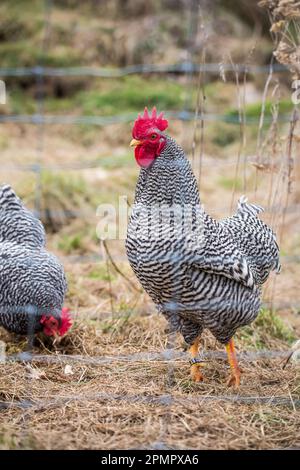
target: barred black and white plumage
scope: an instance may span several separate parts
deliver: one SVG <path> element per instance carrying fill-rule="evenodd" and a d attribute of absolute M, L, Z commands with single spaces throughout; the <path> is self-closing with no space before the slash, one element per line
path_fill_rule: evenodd
<path fill-rule="evenodd" d="M 9 185 L 3 185 L 0 189 L 0 325 L 12 332 L 23 334 L 36 333 L 44 328 L 40 321 L 43 315 L 57 319 L 61 325 L 62 308 L 67 287 L 64 271 L 62 265 L 55 256 L 46 251 L 45 246 L 46 239 L 43 225 L 23 204 Z"/>
<path fill-rule="evenodd" d="M 24 245 L 28 247 L 37 248 L 44 247 L 46 242 L 46 237 L 44 228 L 42 224 L 22 203 L 22 202 L 9 185 L 3 185 L 0 189 L 0 242 L 7 241 L 11 241 L 19 245 Z"/>
<path fill-rule="evenodd" d="M 237 329 L 252 322 L 256 317 L 260 307 L 261 285 L 267 278 L 271 270 L 279 270 L 279 252 L 275 235 L 269 227 L 257 217 L 261 209 L 257 206 L 247 203 L 245 197 L 240 199 L 236 214 L 219 222 L 208 215 L 201 205 L 196 181 L 189 163 L 179 145 L 171 138 L 155 129 L 160 139 L 164 139 L 165 145 L 161 153 L 153 159 L 151 165 L 141 169 L 136 188 L 135 199 L 129 223 L 126 243 L 127 255 L 133 270 L 144 288 L 150 296 L 160 312 L 165 315 L 174 329 L 181 332 L 187 342 L 191 345 L 206 327 L 222 343 L 227 344 Z M 142 145 L 133 132 L 135 146 Z M 136 157 L 138 161 L 141 154 L 137 152 Z"/>
<path fill-rule="evenodd" d="M 243 195 L 238 202 L 238 210 L 233 216 L 225 219 L 221 222 L 228 230 L 240 250 L 244 251 L 247 257 L 247 261 L 251 268 L 254 277 L 255 285 L 261 285 L 266 281 L 271 271 L 274 270 L 280 274 L 281 267 L 279 257 L 279 248 L 276 240 L 276 236 L 272 229 L 259 218 L 257 215 L 265 209 L 257 205 L 248 203 L 247 198 Z"/>

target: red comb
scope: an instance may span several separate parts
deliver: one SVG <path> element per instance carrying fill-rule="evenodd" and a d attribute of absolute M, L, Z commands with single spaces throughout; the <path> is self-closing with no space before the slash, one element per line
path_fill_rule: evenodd
<path fill-rule="evenodd" d="M 158 116 L 156 108 L 157 107 L 153 107 L 152 111 L 150 116 L 147 107 L 145 107 L 143 116 L 138 115 L 138 117 L 135 121 L 132 133 L 133 137 L 137 139 L 143 135 L 149 128 L 155 128 L 161 130 L 159 131 L 164 131 L 168 126 L 168 122 L 165 118 L 162 111 Z"/>
<path fill-rule="evenodd" d="M 68 308 L 64 307 L 63 309 L 62 307 L 61 318 L 61 325 L 58 331 L 60 336 L 62 336 L 69 330 L 72 325 L 72 319 Z"/>

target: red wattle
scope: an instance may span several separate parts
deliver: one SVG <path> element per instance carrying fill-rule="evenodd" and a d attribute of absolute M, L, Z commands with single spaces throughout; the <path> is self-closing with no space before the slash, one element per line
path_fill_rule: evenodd
<path fill-rule="evenodd" d="M 150 148 L 146 146 L 142 145 L 138 145 L 135 149 L 135 158 L 138 164 L 142 167 L 146 168 L 150 166 L 154 160 L 156 156 L 156 153 L 154 148 Z"/>
<path fill-rule="evenodd" d="M 68 308 L 64 307 L 63 309 L 62 307 L 61 318 L 61 325 L 58 331 L 58 332 L 60 336 L 64 336 L 67 331 L 69 330 L 72 325 L 72 318 L 71 316 Z"/>

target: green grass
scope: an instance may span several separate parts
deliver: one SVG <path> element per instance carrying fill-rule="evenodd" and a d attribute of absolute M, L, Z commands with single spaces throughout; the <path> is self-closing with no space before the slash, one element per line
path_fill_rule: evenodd
<path fill-rule="evenodd" d="M 126 327 L 134 314 L 135 313 L 131 310 L 126 310 L 122 316 L 118 316 L 118 317 L 119 318 L 106 320 L 100 324 L 103 333 L 113 333 L 117 334 L 122 332 Z"/>
<path fill-rule="evenodd" d="M 48 43 L 44 49 L 42 43 L 44 33 L 45 23 L 45 15 L 44 4 L 39 0 L 13 0 L 15 1 L 2 0 L 0 6 L 0 54 L 2 67 L 20 67 L 33 66 L 39 64 L 56 67 L 80 64 L 83 58 L 76 50 L 58 37 L 53 43 L 53 34 L 55 27 L 51 29 L 52 47 L 50 47 Z M 64 31 L 67 35 L 73 30 L 69 24 Z"/>
<path fill-rule="evenodd" d="M 43 171 L 41 175 L 41 188 L 40 201 L 41 219 L 46 229 L 52 232 L 56 232 L 64 226 L 69 224 L 71 220 L 78 218 L 83 217 L 83 214 L 89 214 L 96 210 L 96 195 L 83 177 L 65 172 L 61 172 Z M 31 176 L 21 182 L 17 192 L 24 201 L 26 205 L 31 208 L 35 206 L 35 194 L 32 190 L 32 185 L 36 183 Z M 79 240 L 76 239 L 72 240 L 65 240 L 66 251 L 69 244 L 70 248 L 79 244 Z"/>
<path fill-rule="evenodd" d="M 132 151 L 125 154 L 108 156 L 100 157 L 98 159 L 99 164 L 102 168 L 110 170 L 121 168 L 124 168 L 129 166 L 134 166 L 136 165 L 135 160 Z"/>
<path fill-rule="evenodd" d="M 145 106 L 151 107 L 156 105 L 159 110 L 170 109 L 177 109 L 182 105 L 184 98 L 184 89 L 179 83 L 169 80 L 169 81 L 158 78 L 150 77 L 129 76 L 118 80 L 111 80 L 109 84 L 105 83 L 103 89 L 84 91 L 80 92 L 75 98 L 74 107 L 79 106 L 85 115 L 111 115 L 118 113 L 132 111 L 142 111 Z"/>
<path fill-rule="evenodd" d="M 85 90 L 79 90 L 74 86 L 74 91 L 69 87 L 70 95 L 61 97 L 46 95 L 44 100 L 45 104 L 45 112 L 52 114 L 58 113 L 73 114 L 75 110 L 77 114 L 100 116 L 108 116 L 116 114 L 131 112 L 137 113 L 143 111 L 145 106 L 152 107 L 156 105 L 159 111 L 169 109 L 181 109 L 184 99 L 184 87 L 176 81 L 152 77 L 130 76 L 121 79 L 105 80 L 101 80 L 100 87 L 97 83 L 98 88 L 92 88 Z M 10 107 L 14 112 L 25 113 L 31 113 L 35 112 L 36 100 L 28 91 L 20 89 L 15 85 L 10 91 Z M 51 59 L 49 55 L 47 59 L 47 65 L 59 66 L 63 64 L 67 66 L 71 64 L 65 63 L 62 55 L 60 64 L 60 59 L 56 51 L 56 56 Z M 17 65 L 19 60 L 16 55 L 13 60 L 17 62 L 9 66 Z M 32 56 L 29 53 L 31 61 Z M 70 56 L 68 60 L 72 61 Z"/>
<path fill-rule="evenodd" d="M 106 265 L 102 264 L 98 263 L 100 264 L 94 266 L 87 276 L 88 278 L 97 280 L 106 281 L 112 281 L 117 278 L 110 272 L 108 272 Z"/>
<path fill-rule="evenodd" d="M 19 88 L 14 86 L 15 87 L 9 88 L 9 92 L 8 96 L 7 103 L 10 113 L 15 114 L 34 114 L 37 110 L 37 105 L 36 101 L 30 94 L 25 92 Z"/>
<path fill-rule="evenodd" d="M 242 190 L 243 186 L 242 180 L 239 178 L 235 179 L 230 177 L 227 177 L 223 176 L 225 177 L 220 177 L 218 180 L 218 184 L 225 189 L 230 190 L 231 190 L 235 187 L 238 191 Z"/>
<path fill-rule="evenodd" d="M 0 6 L 0 36 L 2 40 L 14 42 L 27 36 L 31 37 L 42 29 L 43 25 L 43 3 L 39 0 L 2 0 Z"/>
<path fill-rule="evenodd" d="M 245 106 L 245 114 L 246 118 L 253 118 L 259 119 L 261 114 L 262 104 L 261 102 L 250 104 Z M 290 99 L 286 99 L 279 102 L 279 113 L 284 114 L 291 112 L 294 106 Z M 265 104 L 265 116 L 271 117 L 273 102 L 267 100 Z M 236 109 L 230 109 L 225 115 L 230 118 L 239 119 L 239 111 Z"/>
<path fill-rule="evenodd" d="M 74 207 L 80 207 L 83 201 L 91 203 L 93 198 L 92 193 L 85 179 L 79 175 L 70 175 L 69 173 L 59 172 L 43 171 L 41 177 L 42 197 L 47 205 L 47 199 L 53 197 L 54 200 L 61 200 L 61 202 Z"/>
<path fill-rule="evenodd" d="M 227 146 L 235 142 L 239 141 L 240 137 L 240 132 L 239 127 L 234 124 L 218 123 L 218 125 L 214 125 L 212 129 L 212 137 L 211 139 L 214 144 L 222 148 Z"/>
<path fill-rule="evenodd" d="M 290 345 L 295 341 L 296 337 L 293 330 L 283 321 L 279 315 L 266 308 L 261 308 L 261 309 L 257 318 L 254 322 L 247 326 L 240 329 L 237 335 L 243 342 L 247 346 L 253 346 L 257 349 L 264 349 L 269 347 L 270 338 L 279 340 Z"/>
<path fill-rule="evenodd" d="M 9 144 L 9 137 L 5 135 L 0 135 L 0 150 L 4 150 L 4 149 L 8 148 Z"/>
<path fill-rule="evenodd" d="M 255 324 L 257 328 L 260 328 L 268 332 L 273 337 L 286 342 L 291 343 L 295 341 L 296 337 L 292 329 L 286 325 L 280 316 L 268 309 L 262 308 L 256 321 Z"/>
<path fill-rule="evenodd" d="M 60 239 L 58 243 L 58 248 L 66 254 L 68 255 L 75 251 L 79 250 L 83 248 L 83 239 L 82 234 L 76 233 L 78 234 L 72 235 L 61 235 Z"/>
<path fill-rule="evenodd" d="M 64 45 L 56 46 L 55 49 L 46 53 L 43 53 L 39 44 L 34 44 L 33 40 L 24 39 L 19 41 L 14 42 L 0 43 L 1 67 L 28 67 L 37 65 L 37 64 L 50 67 L 64 67 L 80 65 L 81 59 L 77 52 Z"/>
<path fill-rule="evenodd" d="M 217 105 L 217 108 L 221 113 L 220 108 L 224 109 L 228 108 L 231 104 L 233 99 L 236 95 L 236 84 L 229 81 L 225 83 L 222 81 L 214 81 L 205 85 L 205 94 L 208 103 L 213 103 Z"/>

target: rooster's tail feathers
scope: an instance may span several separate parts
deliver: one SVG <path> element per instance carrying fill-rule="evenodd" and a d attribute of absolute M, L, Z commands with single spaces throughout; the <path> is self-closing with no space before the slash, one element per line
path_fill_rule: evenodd
<path fill-rule="evenodd" d="M 1 209 L 8 210 L 19 210 L 22 206 L 22 204 L 20 200 L 10 185 L 6 184 L 5 184 L 0 187 L 0 211 Z"/>
<path fill-rule="evenodd" d="M 264 211 L 264 208 L 258 205 L 250 203 L 248 203 L 248 198 L 244 195 L 242 196 L 241 196 L 238 202 L 238 212 L 241 213 L 245 214 L 246 213 L 253 216 L 258 216 L 256 215 Z"/>

